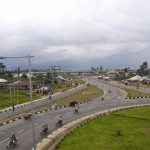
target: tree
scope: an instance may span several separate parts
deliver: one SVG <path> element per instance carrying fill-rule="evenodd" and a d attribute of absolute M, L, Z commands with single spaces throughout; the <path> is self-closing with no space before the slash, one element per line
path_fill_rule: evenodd
<path fill-rule="evenodd" d="M 145 63 L 144 61 L 138 70 L 137 69 L 137 74 L 141 75 L 142 76 L 147 76 L 149 73 L 148 64 L 145 60 Z"/>
<path fill-rule="evenodd" d="M 126 75 L 128 72 L 130 68 L 124 68 L 124 81 L 126 79 Z"/>
<path fill-rule="evenodd" d="M 28 77 L 24 72 L 22 75 L 22 78 L 27 79 Z"/>
<path fill-rule="evenodd" d="M 147 62 L 143 62 L 143 65 L 142 63 L 141 67 L 143 70 L 147 70 L 148 68 L 148 63 Z"/>
<path fill-rule="evenodd" d="M 103 71 L 103 66 L 100 66 L 100 69 L 98 70 Z"/>
<path fill-rule="evenodd" d="M 0 72 L 4 72 L 4 71 L 6 68 L 6 66 L 2 63 L 0 63 Z"/>

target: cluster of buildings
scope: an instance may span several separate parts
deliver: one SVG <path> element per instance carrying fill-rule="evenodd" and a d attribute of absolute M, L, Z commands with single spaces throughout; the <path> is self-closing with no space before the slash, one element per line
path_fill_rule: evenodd
<path fill-rule="evenodd" d="M 20 89 L 29 89 L 30 87 L 29 78 L 28 80 L 29 76 L 28 73 L 26 73 L 27 79 L 24 79 L 20 80 L 23 74 L 21 72 L 17 77 L 17 74 L 14 74 L 13 78 L 16 78 L 16 80 L 19 75 L 19 79 L 16 81 L 9 83 L 7 80 L 0 78 L 0 88 L 5 88 L 9 86 L 12 86 L 17 85 L 17 88 Z M 53 93 L 54 90 L 50 87 L 46 86 L 45 85 L 43 81 L 44 80 L 40 80 L 36 79 L 36 75 L 32 75 L 32 86 L 33 90 L 39 92 L 39 93 L 42 92 L 48 92 Z M 52 84 L 64 84 L 68 85 L 66 84 L 71 84 L 72 86 L 73 82 L 72 84 L 72 80 L 67 79 L 61 76 L 58 76 L 54 77 L 51 81 Z"/>
<path fill-rule="evenodd" d="M 148 76 L 140 76 L 135 74 L 137 73 L 133 72 L 132 77 L 128 77 L 128 75 L 126 74 L 124 74 L 124 79 L 123 79 L 120 81 L 126 84 L 143 84 L 150 85 L 150 77 Z M 118 77 L 119 79 L 120 73 L 119 71 L 109 71 L 104 73 L 103 73 L 97 77 L 99 78 L 97 79 L 102 79 L 106 81 L 113 80 L 117 79 Z"/>

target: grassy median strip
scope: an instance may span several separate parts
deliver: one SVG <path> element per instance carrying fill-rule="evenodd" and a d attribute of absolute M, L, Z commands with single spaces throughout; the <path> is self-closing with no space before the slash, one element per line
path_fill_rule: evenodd
<path fill-rule="evenodd" d="M 140 92 L 136 90 L 127 88 L 124 88 L 124 89 L 127 93 L 127 97 L 141 97 L 150 96 L 150 93 L 146 93 Z"/>
<path fill-rule="evenodd" d="M 80 102 L 89 100 L 103 95 L 103 90 L 100 89 L 93 85 L 91 86 L 86 86 L 88 87 L 70 96 L 65 97 L 58 100 L 54 102 L 50 102 L 49 104 L 41 106 L 41 107 L 36 109 L 35 111 L 40 111 L 44 109 L 47 109 L 55 103 L 58 103 L 56 104 L 60 106 L 64 105 L 68 105 L 71 101 L 76 101 Z"/>
<path fill-rule="evenodd" d="M 150 120 L 148 119 L 144 119 L 145 117 L 149 118 L 150 114 L 150 107 L 145 107 L 141 108 L 137 108 L 119 112 L 114 114 L 98 118 L 86 124 L 75 131 L 67 137 L 64 140 L 64 141 L 57 146 L 57 150 L 85 150 L 83 149 L 90 150 L 148 150 L 150 146 Z M 133 116 L 135 117 L 130 117 Z"/>
<path fill-rule="evenodd" d="M 75 101 L 81 102 L 86 100 L 86 101 L 103 95 L 103 91 L 95 86 L 90 86 L 86 88 L 87 89 L 81 90 L 81 91 L 74 94 L 70 96 L 66 97 L 63 98 L 57 101 L 57 104 L 60 105 L 66 105 L 70 103 L 68 102 Z"/>

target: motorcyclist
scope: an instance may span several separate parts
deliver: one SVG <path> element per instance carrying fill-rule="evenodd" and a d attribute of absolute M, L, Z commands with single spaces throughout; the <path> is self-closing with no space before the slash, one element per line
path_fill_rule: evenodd
<path fill-rule="evenodd" d="M 61 114 L 58 119 L 58 123 L 60 126 L 63 122 L 63 116 Z"/>
<path fill-rule="evenodd" d="M 57 108 L 57 104 L 55 102 L 54 107 L 55 111 Z"/>
<path fill-rule="evenodd" d="M 47 123 L 42 126 L 43 130 L 41 131 L 47 132 L 48 131 L 48 127 Z"/>
<path fill-rule="evenodd" d="M 77 112 L 79 111 L 79 107 L 76 103 L 74 108 L 75 110 L 75 112 Z"/>
<path fill-rule="evenodd" d="M 15 135 L 13 134 L 11 138 L 10 139 L 11 144 L 15 145 L 17 143 L 17 139 Z"/>

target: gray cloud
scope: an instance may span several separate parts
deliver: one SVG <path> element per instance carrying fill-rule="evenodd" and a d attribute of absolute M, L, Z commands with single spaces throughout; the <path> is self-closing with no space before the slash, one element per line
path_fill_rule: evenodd
<path fill-rule="evenodd" d="M 66 68 L 83 68 L 102 64 L 116 67 L 130 65 L 134 67 L 138 65 L 140 61 L 136 61 L 137 57 L 141 61 L 149 61 L 148 57 L 150 45 L 150 15 L 149 17 L 150 9 L 150 2 L 147 0 L 142 1 L 128 0 L 124 1 L 114 0 L 62 0 L 61 2 L 57 0 L 55 2 L 46 0 L 36 2 L 33 0 L 27 1 L 23 1 L 23 4 L 16 0 L 13 2 L 10 8 L 5 2 L 0 7 L 0 55 L 7 56 L 20 56 L 29 54 L 34 55 L 33 64 L 34 67 L 40 66 L 41 67 L 49 67 L 56 64 Z M 14 61 L 13 66 L 17 66 L 19 64 Z M 16 8 L 15 2 L 18 4 Z"/>

